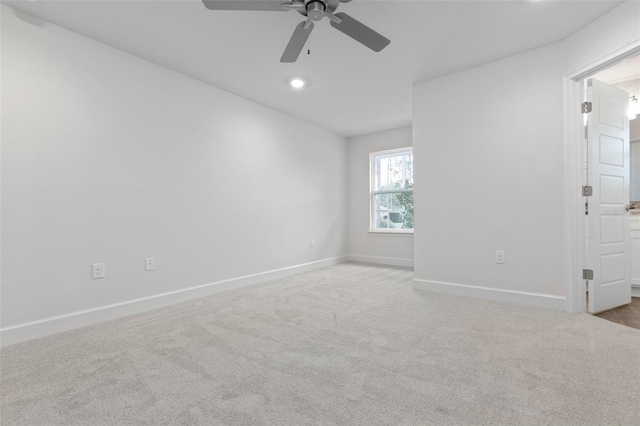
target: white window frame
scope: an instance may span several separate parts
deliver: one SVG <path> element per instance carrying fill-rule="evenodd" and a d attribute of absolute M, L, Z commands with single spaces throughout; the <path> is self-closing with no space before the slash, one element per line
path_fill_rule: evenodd
<path fill-rule="evenodd" d="M 375 179 L 375 165 L 374 161 L 377 156 L 400 153 L 409 151 L 413 154 L 413 146 L 399 148 L 388 150 L 372 152 L 369 155 L 370 176 L 369 181 L 369 200 L 370 204 L 369 209 L 370 222 L 369 229 L 369 233 L 376 234 L 406 234 L 413 235 L 415 229 L 411 228 L 377 228 L 374 226 L 375 222 L 375 195 L 382 194 L 408 192 L 414 193 L 414 189 L 399 189 L 379 191 L 374 191 Z"/>

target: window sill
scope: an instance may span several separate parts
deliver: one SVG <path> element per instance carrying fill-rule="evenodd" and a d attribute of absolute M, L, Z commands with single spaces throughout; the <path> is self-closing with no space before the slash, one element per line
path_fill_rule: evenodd
<path fill-rule="evenodd" d="M 413 238 L 415 232 L 411 231 L 368 231 L 369 236 L 398 237 L 409 237 Z"/>

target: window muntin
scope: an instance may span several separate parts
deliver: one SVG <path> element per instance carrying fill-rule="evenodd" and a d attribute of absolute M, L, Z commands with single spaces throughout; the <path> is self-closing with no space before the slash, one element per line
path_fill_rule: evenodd
<path fill-rule="evenodd" d="M 414 222 L 413 203 L 413 156 L 411 147 L 393 150 L 371 153 L 371 195 L 370 199 L 371 207 L 371 223 L 370 230 L 374 232 L 386 232 L 409 233 L 413 231 Z"/>

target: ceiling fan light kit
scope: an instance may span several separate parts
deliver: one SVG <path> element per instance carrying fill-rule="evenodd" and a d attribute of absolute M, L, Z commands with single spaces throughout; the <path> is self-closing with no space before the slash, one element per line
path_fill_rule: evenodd
<path fill-rule="evenodd" d="M 345 3 L 352 0 L 293 0 L 289 2 L 281 0 L 202 0 L 206 8 L 213 10 L 276 11 L 296 10 L 308 19 L 297 25 L 279 61 L 287 63 L 295 62 L 307 41 L 314 27 L 314 23 L 319 21 L 326 17 L 330 20 L 331 26 L 336 29 L 374 51 L 379 52 L 389 44 L 390 40 L 345 13 L 334 13 L 340 3 Z"/>

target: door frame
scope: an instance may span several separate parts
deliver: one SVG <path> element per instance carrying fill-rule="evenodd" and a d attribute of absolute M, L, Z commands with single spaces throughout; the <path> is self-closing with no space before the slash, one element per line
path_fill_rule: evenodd
<path fill-rule="evenodd" d="M 585 266 L 586 252 L 584 209 L 584 198 L 581 194 L 581 188 L 584 183 L 584 123 L 580 107 L 583 100 L 584 89 L 583 85 L 586 78 L 626 58 L 640 54 L 640 39 L 563 77 L 564 103 L 564 154 L 565 160 L 564 181 L 564 216 L 565 292 L 566 296 L 565 311 L 577 313 L 587 312 L 586 299 L 586 286 L 582 274 L 582 270 Z"/>

